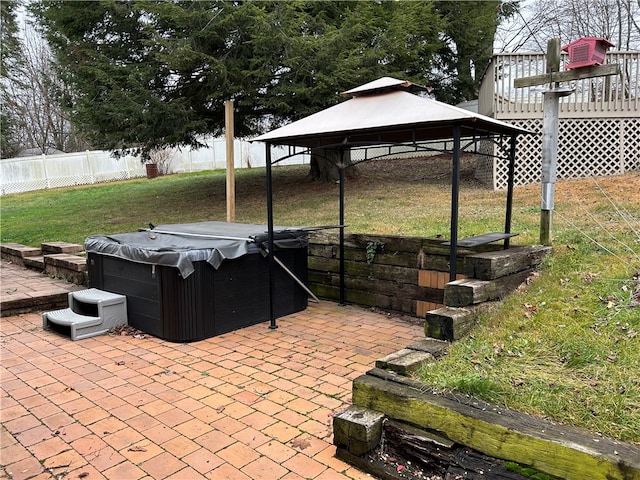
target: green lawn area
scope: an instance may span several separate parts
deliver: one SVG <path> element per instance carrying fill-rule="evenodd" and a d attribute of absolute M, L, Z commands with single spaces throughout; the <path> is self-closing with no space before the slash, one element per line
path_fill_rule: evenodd
<path fill-rule="evenodd" d="M 446 357 L 420 373 L 425 384 L 440 391 L 453 390 L 631 442 L 640 443 L 640 191 L 640 172 L 617 177 L 560 181 L 556 188 L 556 207 L 553 232 L 554 250 L 544 263 L 541 272 L 484 315 L 470 337 L 454 343 Z M 1 197 L 1 240 L 36 246 L 42 242 L 56 240 L 82 243 L 88 235 L 134 231 L 151 223 L 164 224 L 226 219 L 225 174 L 215 171 L 9 195 Z M 448 235 L 450 199 L 448 163 L 440 159 L 373 162 L 361 165 L 357 175 L 346 178 L 346 220 L 349 232 L 420 236 Z M 275 223 L 282 225 L 321 225 L 338 223 L 338 185 L 310 183 L 306 177 L 308 166 L 275 167 L 274 172 Z M 473 164 L 465 163 L 460 200 L 460 236 L 467 236 L 502 229 L 506 193 L 490 191 L 473 180 Z M 236 221 L 244 223 L 266 223 L 265 182 L 264 168 L 236 172 Z M 512 244 L 538 244 L 540 192 L 539 184 L 515 189 L 512 230 L 520 234 Z"/>

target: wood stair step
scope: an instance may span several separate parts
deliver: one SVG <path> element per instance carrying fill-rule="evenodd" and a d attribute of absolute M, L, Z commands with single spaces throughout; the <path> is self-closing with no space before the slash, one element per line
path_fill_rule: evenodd
<path fill-rule="evenodd" d="M 463 337 L 468 333 L 476 319 L 476 315 L 474 311 L 469 309 L 461 308 L 445 307 L 428 312 L 426 316 L 425 327 L 425 336 L 440 340 L 451 341 L 457 340 Z"/>
<path fill-rule="evenodd" d="M 407 376 L 419 369 L 423 364 L 435 361 L 434 356 L 430 353 L 423 351 L 405 348 L 379 359 L 375 363 L 376 367 L 382 369 L 392 371 L 404 376 Z"/>

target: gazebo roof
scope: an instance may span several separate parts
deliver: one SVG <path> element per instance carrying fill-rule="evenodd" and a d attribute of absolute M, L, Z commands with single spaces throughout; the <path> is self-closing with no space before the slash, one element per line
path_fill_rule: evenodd
<path fill-rule="evenodd" d="M 460 125 L 462 137 L 483 136 L 501 134 L 510 135 L 529 132 L 516 126 L 431 99 L 419 96 L 409 92 L 423 91 L 428 89 L 409 82 L 388 77 L 385 77 L 342 93 L 353 98 L 269 132 L 254 139 L 272 144 L 315 147 L 344 144 L 362 144 L 419 142 L 423 141 L 452 138 L 452 126 Z"/>

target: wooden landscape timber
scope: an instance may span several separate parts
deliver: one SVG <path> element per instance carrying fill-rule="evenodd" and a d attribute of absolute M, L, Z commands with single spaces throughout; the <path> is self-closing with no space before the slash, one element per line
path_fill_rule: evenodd
<path fill-rule="evenodd" d="M 448 281 L 449 263 L 449 249 L 442 238 L 429 238 L 359 234 L 346 234 L 345 239 L 345 300 L 350 303 L 390 310 L 423 318 L 427 311 L 438 309 L 447 304 L 445 285 Z M 502 297 L 541 263 L 542 258 L 551 250 L 543 247 L 517 246 L 504 250 L 501 244 L 488 244 L 467 248 L 459 247 L 457 263 L 458 279 L 470 277 L 486 281 L 472 300 L 474 304 L 479 302 Z M 340 272 L 338 237 L 335 233 L 323 231 L 310 234 L 308 264 L 308 284 L 317 296 L 333 300 L 339 300 Z"/>
<path fill-rule="evenodd" d="M 534 269 L 528 269 L 492 280 L 481 280 L 474 278 L 468 278 L 454 281 L 447 284 L 444 290 L 444 304 L 451 307 L 463 307 L 500 299 L 505 297 L 516 286 L 521 284 L 533 273 Z"/>
<path fill-rule="evenodd" d="M 512 247 L 507 250 L 500 250 L 483 253 L 477 253 L 466 258 L 464 272 L 466 277 L 475 278 L 481 280 L 492 280 L 521 271 L 531 268 L 539 267 L 544 257 L 551 252 L 551 247 L 538 248 L 534 249 L 522 247 Z"/>
<path fill-rule="evenodd" d="M 488 478 L 492 480 L 526 480 L 524 476 L 509 469 L 504 462 L 482 454 L 472 449 L 458 445 L 450 440 L 433 433 L 412 426 L 408 424 L 387 419 L 383 422 L 382 429 L 386 448 L 426 470 L 430 474 L 440 474 L 449 478 L 463 478 L 467 480 L 484 480 Z"/>
<path fill-rule="evenodd" d="M 475 323 L 477 314 L 475 308 L 461 308 L 445 306 L 441 308 L 427 312 L 424 328 L 426 337 L 430 338 L 448 341 L 453 341 L 458 340 L 467 335 Z"/>
<path fill-rule="evenodd" d="M 481 454 L 469 453 L 468 458 L 487 461 L 486 456 L 532 467 L 537 471 L 568 480 L 640 480 L 640 447 L 600 436 L 581 429 L 555 423 L 545 419 L 519 413 L 465 396 L 435 394 L 418 382 L 378 369 L 374 369 L 353 381 L 353 407 L 383 413 L 399 430 L 399 425 L 408 424 L 404 432 L 396 432 L 394 437 L 402 437 L 418 444 L 412 455 L 426 458 L 432 455 L 430 446 L 418 440 L 415 428 L 451 442 L 451 447 L 439 446 L 433 451 L 441 453 L 439 462 L 460 463 L 451 459 L 459 454 L 451 449 L 454 445 L 470 449 Z M 502 476 L 479 476 L 476 478 L 522 478 L 521 476 Z M 354 456 L 343 447 L 345 458 Z"/>
<path fill-rule="evenodd" d="M 498 244 L 459 249 L 457 270 L 465 273 L 457 280 L 448 282 L 448 252 L 443 240 L 369 235 L 348 235 L 345 242 L 346 298 L 351 302 L 415 314 L 415 303 L 428 298 L 441 305 L 422 316 L 425 320 L 426 347 L 418 348 L 413 344 L 376 361 L 376 368 L 353 381 L 353 405 L 334 417 L 334 439 L 338 457 L 382 479 L 442 478 L 525 480 L 530 470 L 566 480 L 640 480 L 640 448 L 546 420 L 508 410 L 469 397 L 434 394 L 423 385 L 406 377 L 444 354 L 443 346 L 466 335 L 490 302 L 501 299 L 520 284 L 538 267 L 552 248 L 543 246 L 517 246 L 504 249 Z M 309 249 L 309 278 L 313 289 L 321 296 L 336 298 L 339 287 L 339 250 L 335 236 L 324 234 L 311 239 Z M 415 474 L 406 469 L 396 471 L 389 460 L 398 454 L 407 459 Z"/>

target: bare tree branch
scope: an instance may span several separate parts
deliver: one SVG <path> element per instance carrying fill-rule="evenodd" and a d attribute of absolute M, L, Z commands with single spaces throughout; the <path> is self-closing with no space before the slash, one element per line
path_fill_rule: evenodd
<path fill-rule="evenodd" d="M 20 41 L 19 64 L 12 66 L 5 79 L 5 105 L 16 122 L 15 129 L 16 139 L 21 149 L 35 149 L 43 153 L 54 151 L 74 151 L 89 147 L 86 143 L 74 130 L 58 101 L 67 88 L 59 79 L 53 67 L 52 55 L 46 43 L 35 31 L 28 22 L 25 22 Z"/>
<path fill-rule="evenodd" d="M 560 38 L 564 45 L 576 39 L 585 36 L 604 37 L 616 42 L 617 49 L 626 50 L 640 49 L 640 0 L 523 0 L 521 8 L 521 16 L 501 32 L 502 42 L 510 51 L 529 50 L 544 51 L 548 38 Z"/>

